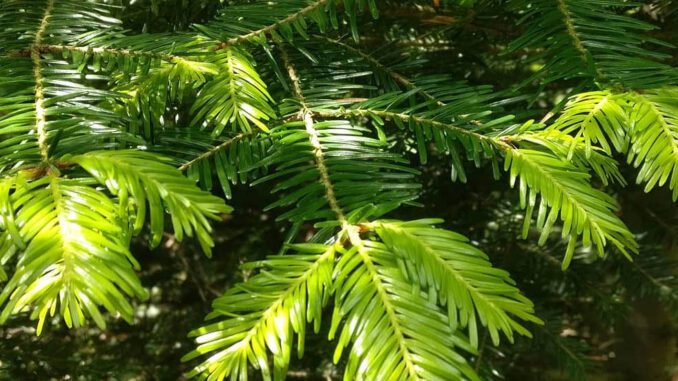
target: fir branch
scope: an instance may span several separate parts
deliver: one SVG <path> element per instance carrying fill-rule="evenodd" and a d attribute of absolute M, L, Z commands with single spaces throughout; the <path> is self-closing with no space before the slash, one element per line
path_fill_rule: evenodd
<path fill-rule="evenodd" d="M 449 131 L 454 134 L 465 136 L 478 141 L 482 141 L 490 144 L 502 150 L 506 150 L 512 148 L 504 140 L 495 138 L 474 132 L 470 130 L 446 123 L 413 115 L 382 110 L 346 108 L 342 108 L 335 110 L 316 110 L 313 114 L 320 118 L 347 118 L 376 116 L 385 119 L 397 119 L 405 123 L 414 122 L 418 124 L 427 125 Z"/>
<path fill-rule="evenodd" d="M 191 334 L 200 345 L 194 350 L 183 357 L 181 361 L 187 361 L 203 355 L 210 354 L 204 361 L 189 372 L 187 377 L 211 378 L 221 380 L 230 375 L 232 379 L 247 380 L 248 362 L 261 371 L 264 380 L 271 380 L 267 349 L 273 353 L 275 380 L 283 379 L 289 365 L 294 333 L 298 336 L 298 354 L 303 354 L 307 322 L 313 322 L 317 332 L 322 316 L 322 308 L 332 287 L 332 273 L 337 246 L 314 244 L 290 245 L 296 253 L 283 256 L 271 257 L 263 261 L 247 264 L 246 267 L 262 269 L 260 273 L 250 278 L 239 287 L 230 289 L 213 303 L 214 311 L 207 318 L 223 317 L 223 320 L 195 330 Z M 248 302 L 242 303 L 245 298 Z"/>
<path fill-rule="evenodd" d="M 49 0 L 45 9 L 44 14 L 35 35 L 34 41 L 30 49 L 30 54 L 33 65 L 33 69 L 35 84 L 35 114 L 36 126 L 35 130 L 38 137 L 37 141 L 43 163 L 47 163 L 49 159 L 49 146 L 47 140 L 47 135 L 46 126 L 47 122 L 46 115 L 44 89 L 44 80 L 42 72 L 42 65 L 39 47 L 42 43 L 43 35 L 46 29 L 52 12 L 54 8 L 55 0 Z"/>
<path fill-rule="evenodd" d="M 566 269 L 573 257 L 579 235 L 583 238 L 584 247 L 595 246 L 600 257 L 605 256 L 604 247 L 610 242 L 630 260 L 629 252 L 638 253 L 638 245 L 633 235 L 619 218 L 613 212 L 617 207 L 616 201 L 608 195 L 592 187 L 589 182 L 590 176 L 587 172 L 576 167 L 570 162 L 560 159 L 549 153 L 523 148 L 515 148 L 507 151 L 505 169 L 510 172 L 512 188 L 515 184 L 516 179 L 520 178 L 520 193 L 521 206 L 527 208 L 522 236 L 526 238 L 538 194 L 542 197 L 538 209 L 537 226 L 543 230 L 538 243 L 543 245 L 558 217 L 563 223 L 562 237 L 570 239 L 561 268 Z"/>
<path fill-rule="evenodd" d="M 292 92 L 295 98 L 298 100 L 301 107 L 299 111 L 299 119 L 303 121 L 307 132 L 309 136 L 309 140 L 314 149 L 315 162 L 320 176 L 320 180 L 325 190 L 327 200 L 331 209 L 335 214 L 341 225 L 347 225 L 347 220 L 337 200 L 334 189 L 325 160 L 323 148 L 320 143 L 318 133 L 314 126 L 313 113 L 309 108 L 304 97 L 299 76 L 295 68 L 290 61 L 287 51 L 282 47 L 280 47 L 282 61 L 287 70 L 289 78 L 292 83 Z"/>
<path fill-rule="evenodd" d="M 67 45 L 41 45 L 37 47 L 42 51 L 54 53 L 61 53 L 65 51 L 71 52 L 77 52 L 85 54 L 107 54 L 119 56 L 140 57 L 163 60 L 169 62 L 182 58 L 181 56 L 172 54 L 160 53 L 140 50 L 104 47 L 90 47 Z"/>
<path fill-rule="evenodd" d="M 233 137 L 213 147 L 179 166 L 178 169 L 183 172 L 188 170 L 192 166 L 201 161 L 209 159 L 217 154 L 221 151 L 225 150 L 231 146 L 239 141 L 255 135 L 257 133 L 253 131 L 248 133 L 240 133 Z"/>
<path fill-rule="evenodd" d="M 168 62 L 172 62 L 183 57 L 182 56 L 171 54 L 161 53 L 139 50 L 108 47 L 99 47 L 83 46 L 63 44 L 35 44 L 32 48 L 16 51 L 8 52 L 6 56 L 29 56 L 34 49 L 42 54 L 53 53 L 65 53 L 63 52 L 100 55 L 110 55 L 131 57 L 138 58 L 146 58 L 162 60 Z"/>
<path fill-rule="evenodd" d="M 366 53 L 362 50 L 352 46 L 342 41 L 320 35 L 315 35 L 314 38 L 318 40 L 331 43 L 341 47 L 351 53 L 360 57 L 378 70 L 386 73 L 405 88 L 408 90 L 419 89 L 418 94 L 420 94 L 426 98 L 435 102 L 439 106 L 445 106 L 445 103 L 437 99 L 435 96 L 424 90 L 419 88 L 413 81 L 384 64 L 373 56 Z"/>
<path fill-rule="evenodd" d="M 583 45 L 575 28 L 566 0 L 556 0 L 557 4 L 557 10 L 561 13 L 562 17 L 562 21 L 565 25 L 566 30 L 569 37 L 573 45 L 580 55 L 580 57 L 585 64 L 589 63 L 589 53 Z"/>
<path fill-rule="evenodd" d="M 240 36 L 230 38 L 222 42 L 222 43 L 219 47 L 223 49 L 239 44 L 257 39 L 260 36 L 269 34 L 284 25 L 292 23 L 300 19 L 322 7 L 328 4 L 328 0 L 315 0 L 313 3 L 298 11 L 289 15 L 283 19 L 275 23 Z"/>
<path fill-rule="evenodd" d="M 412 357 L 412 352 L 395 311 L 396 307 L 394 303 L 393 297 L 389 295 L 385 289 L 378 271 L 363 242 L 357 233 L 354 227 L 350 233 L 350 240 L 353 246 L 357 249 L 357 253 L 360 257 L 367 271 L 369 277 L 376 291 L 377 296 L 385 311 L 388 319 L 388 325 L 392 328 L 397 340 L 399 350 L 405 364 L 406 372 L 409 376 L 408 379 L 415 380 L 424 380 L 416 373 L 417 365 Z"/>

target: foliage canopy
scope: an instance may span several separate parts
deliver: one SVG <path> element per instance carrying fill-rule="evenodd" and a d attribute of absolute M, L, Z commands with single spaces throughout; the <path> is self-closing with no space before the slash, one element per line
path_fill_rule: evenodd
<path fill-rule="evenodd" d="M 625 157 L 636 170 L 635 178 L 647 191 L 666 186 L 678 199 L 678 70 L 671 66 L 673 45 L 653 36 L 656 27 L 636 16 L 641 6 L 637 3 L 582 0 L 435 1 L 435 7 L 469 13 L 504 12 L 519 35 L 499 47 L 505 57 L 519 56 L 518 65 L 532 69 L 526 77 L 499 90 L 437 70 L 425 71 L 426 54 L 392 45 L 372 53 L 364 47 L 361 27 L 397 6 L 422 7 L 425 1 L 329 0 L 234 1 L 223 4 L 212 18 L 193 20 L 189 28 L 168 32 L 132 32 L 118 17 L 121 8 L 106 1 L 6 0 L 0 2 L 0 264 L 4 286 L 0 296 L 0 323 L 25 312 L 37 321 L 37 335 L 57 315 L 70 327 L 80 327 L 90 320 L 103 329 L 110 313 L 132 322 L 135 302 L 149 297 L 136 273 L 140 266 L 130 249 L 130 241 L 141 236 L 156 248 L 168 230 L 178 242 L 193 237 L 208 257 L 214 246 L 211 223 L 233 211 L 218 194 L 230 199 L 234 184 L 268 184 L 277 199 L 267 206 L 287 228 L 281 253 L 242 266 L 254 274 L 215 299 L 206 324 L 190 333 L 197 345 L 184 358 L 195 366 L 186 376 L 211 380 L 247 380 L 252 366 L 266 379 L 285 379 L 294 352 L 303 357 L 309 325 L 316 334 L 325 326 L 335 346 L 334 362 L 344 361 L 344 378 L 372 380 L 480 380 L 469 358 L 478 353 L 480 338 L 487 334 L 494 345 L 542 329 L 543 319 L 506 270 L 494 266 L 476 243 L 444 227 L 437 217 L 404 221 L 391 218 L 404 208 L 417 205 L 427 185 L 419 181 L 431 157 L 445 159 L 453 181 L 468 181 L 468 162 L 491 168 L 495 180 L 507 178 L 524 210 L 523 239 L 536 227 L 540 246 L 558 233 L 565 244 L 561 268 L 566 271 L 578 252 L 592 251 L 599 257 L 622 254 L 631 261 L 641 246 L 618 214 L 618 202 L 606 186 L 627 184 L 616 160 Z M 538 122 L 532 105 L 552 86 L 564 83 L 569 92 Z M 450 28 L 432 31 L 444 35 Z"/>

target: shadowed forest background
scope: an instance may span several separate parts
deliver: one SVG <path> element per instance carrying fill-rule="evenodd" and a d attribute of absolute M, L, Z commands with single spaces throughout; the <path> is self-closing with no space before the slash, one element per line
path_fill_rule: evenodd
<path fill-rule="evenodd" d="M 548 380 L 635 381 L 678 380 L 677 344 L 678 305 L 677 272 L 678 209 L 668 189 L 660 188 L 645 194 L 642 185 L 608 186 L 622 205 L 618 214 L 636 236 L 642 250 L 632 263 L 617 254 L 600 261 L 593 252 L 579 252 L 567 271 L 560 270 L 566 244 L 555 235 L 543 246 L 537 246 L 538 232 L 531 232 L 527 240 L 520 239 L 524 211 L 518 206 L 518 193 L 505 182 L 492 181 L 492 168 L 467 165 L 467 184 L 450 181 L 449 159 L 431 154 L 426 165 L 420 165 L 422 189 L 421 205 L 398 209 L 391 216 L 405 221 L 434 215 L 446 221 L 443 227 L 462 232 L 489 255 L 494 266 L 508 270 L 546 325 L 533 327 L 534 340 L 518 336 L 515 346 L 505 342 L 494 348 L 486 335 L 481 336 L 479 354 L 471 359 L 471 365 L 486 379 L 533 381 Z M 132 251 L 141 264 L 140 282 L 151 291 L 149 300 L 137 303 L 133 325 L 111 318 L 106 331 L 92 326 L 69 330 L 62 324 L 48 326 L 40 337 L 35 335 L 35 324 L 24 315 L 11 317 L 0 329 L 0 380 L 177 380 L 192 367 L 179 360 L 194 345 L 187 332 L 201 325 L 212 301 L 237 282 L 251 275 L 237 266 L 278 252 L 285 236 L 287 224 L 275 222 L 280 210 L 264 211 L 262 207 L 277 200 L 271 193 L 272 183 L 255 186 L 241 185 L 232 187 L 234 212 L 215 224 L 213 258 L 203 255 L 197 243 L 189 240 L 179 243 L 168 233 L 158 248 L 149 250 L 144 239 L 133 242 Z M 421 66 L 426 73 L 446 73 L 474 84 L 488 84 L 504 90 L 534 74 L 537 66 L 521 64 L 521 53 L 502 54 L 507 44 L 522 33 L 508 12 L 497 11 L 491 0 L 484 6 L 467 7 L 470 2 L 382 1 L 378 20 L 361 15 L 359 47 L 377 56 L 395 47 L 427 59 Z M 206 0 L 123 0 L 117 14 L 129 31 L 151 33 L 187 30 L 191 24 L 209 21 L 224 4 Z M 343 363 L 332 364 L 325 326 L 319 334 L 308 333 L 305 358 L 292 360 L 289 380 L 341 380 Z M 568 95 L 573 88 L 567 80 L 544 85 L 528 84 L 522 93 L 536 96 L 519 96 L 505 107 L 523 120 L 539 119 Z M 634 17 L 654 23 L 660 28 L 650 32 L 668 43 L 678 44 L 678 4 L 671 1 L 646 1 L 635 9 Z M 300 237 L 311 237 L 318 230 L 309 223 L 302 226 Z M 634 168 L 623 163 L 620 168 L 626 179 L 634 179 Z M 669 64 L 678 65 L 676 48 L 661 48 L 673 57 Z M 409 161 L 418 163 L 417 152 L 409 152 Z M 616 155 L 620 163 L 627 162 L 623 156 Z"/>

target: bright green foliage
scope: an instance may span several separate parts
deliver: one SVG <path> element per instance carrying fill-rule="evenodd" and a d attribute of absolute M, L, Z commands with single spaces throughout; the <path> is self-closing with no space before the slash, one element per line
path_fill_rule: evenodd
<path fill-rule="evenodd" d="M 627 250 L 637 251 L 637 246 L 633 236 L 619 219 L 612 213 L 617 207 L 614 199 L 602 192 L 591 187 L 588 182 L 590 175 L 567 162 L 547 153 L 528 149 L 513 149 L 508 151 L 505 169 L 511 173 L 511 186 L 519 178 L 521 206 L 527 208 L 523 235 L 527 234 L 530 218 L 537 206 L 537 225 L 542 233 L 539 241 L 544 242 L 558 217 L 563 222 L 562 233 L 563 238 L 569 237 L 568 249 L 563 262 L 563 268 L 567 268 L 572 258 L 579 235 L 585 247 L 595 246 L 600 256 L 604 256 L 604 247 L 609 241 L 628 257 Z M 540 201 L 537 205 L 537 196 L 540 196 Z"/>
<path fill-rule="evenodd" d="M 473 346 L 477 346 L 478 338 L 478 322 L 487 327 L 495 345 L 499 344 L 499 331 L 503 332 L 513 342 L 513 331 L 529 336 L 529 332 L 514 317 L 528 321 L 539 322 L 533 315 L 533 304 L 524 297 L 514 285 L 515 283 L 505 271 L 491 267 L 487 257 L 483 252 L 468 243 L 466 238 L 453 232 L 432 228 L 430 224 L 443 222 L 422 220 L 403 223 L 396 221 L 378 221 L 374 223 L 377 233 L 389 249 L 403 260 L 409 279 L 418 281 L 422 287 L 429 289 L 430 294 L 444 306 L 448 306 L 448 314 L 452 327 L 469 327 L 470 339 Z"/>
<path fill-rule="evenodd" d="M 130 82 L 124 77 L 116 78 L 119 84 L 116 88 L 119 92 L 129 95 L 122 105 L 112 105 L 116 108 L 123 107 L 124 111 L 133 122 L 131 127 L 136 134 L 143 130 L 145 137 L 154 137 L 153 129 L 162 129 L 164 125 L 163 116 L 167 108 L 174 104 L 184 102 L 191 96 L 195 97 L 192 109 L 194 117 L 190 123 L 199 126 L 212 128 L 214 137 L 221 136 L 226 126 L 246 132 L 252 131 L 251 124 L 264 131 L 268 129 L 264 123 L 276 114 L 269 103 L 273 102 L 262 80 L 253 68 L 252 59 L 248 54 L 235 48 L 222 49 L 218 53 L 205 54 L 205 50 L 214 49 L 215 41 L 210 44 L 201 43 L 203 51 L 195 52 L 196 46 L 190 46 L 182 56 L 170 56 L 169 61 L 156 61 L 157 66 L 146 69 L 141 67 Z"/>
<path fill-rule="evenodd" d="M 493 344 L 541 329 L 533 305 L 506 271 L 494 267 L 482 250 L 459 234 L 437 227 L 441 220 L 427 219 L 405 222 L 380 218 L 403 206 L 413 206 L 430 185 L 419 180 L 431 157 L 444 157 L 450 164 L 451 179 L 467 181 L 466 160 L 479 167 L 488 164 L 498 180 L 503 166 L 526 211 L 522 234 L 527 239 L 533 224 L 540 230 L 539 245 L 559 231 L 567 246 L 561 268 L 567 269 L 579 248 L 605 257 L 610 247 L 628 257 L 640 250 L 634 236 L 617 214 L 617 201 L 602 187 L 625 182 L 612 153 L 628 155 L 647 191 L 667 183 L 678 198 L 678 111 L 675 69 L 664 63 L 670 45 L 649 37 L 652 26 L 633 17 L 638 4 L 580 0 L 434 2 L 434 6 L 495 7 L 517 15 L 500 19 L 527 25 L 506 51 L 524 56 L 537 72 L 508 92 L 452 76 L 419 71 L 428 62 L 417 54 L 386 45 L 373 53 L 358 36 L 359 28 L 379 15 L 374 0 L 293 0 L 225 2 L 215 19 L 193 25 L 188 32 L 131 35 L 114 16 L 116 9 L 99 1 L 7 0 L 0 3 L 0 257 L 6 283 L 0 297 L 0 322 L 25 311 L 38 320 L 38 333 L 57 311 L 68 326 L 81 327 L 89 317 L 103 328 L 102 308 L 131 322 L 134 300 L 147 296 L 135 273 L 139 266 L 129 250 L 130 240 L 148 228 L 152 247 L 162 242 L 168 217 L 176 241 L 193 236 L 209 256 L 213 243 L 211 222 L 232 209 L 208 192 L 218 188 L 229 198 L 232 184 L 270 184 L 276 199 L 268 207 L 285 226 L 289 243 L 281 254 L 243 267 L 256 273 L 215 300 L 210 323 L 191 332 L 198 346 L 183 358 L 198 363 L 187 376 L 210 380 L 246 380 L 252 366 L 267 379 L 284 380 L 294 351 L 303 356 L 308 323 L 319 333 L 325 307 L 333 307 L 328 336 L 336 343 L 334 362 L 345 362 L 345 380 L 476 380 L 480 378 L 469 362 L 486 334 Z M 563 80 L 574 89 L 561 115 L 557 106 L 538 123 L 528 119 L 545 88 Z M 418 155 L 420 169 L 408 161 Z M 535 94 L 519 94 L 529 87 Z"/>
<path fill-rule="evenodd" d="M 12 0 L 2 2 L 2 13 L 0 17 L 0 24 L 10 26 L 5 28 L 0 32 L 0 40 L 2 44 L 0 49 L 3 53 L 27 49 L 30 44 L 55 44 L 70 43 L 87 34 L 106 34 L 106 32 L 119 30 L 121 21 L 110 16 L 110 12 L 113 7 L 99 2 L 88 2 L 87 7 L 83 7 L 83 2 L 72 0 L 55 1 L 51 0 Z"/>
<path fill-rule="evenodd" d="M 586 172 L 593 171 L 605 186 L 610 183 L 627 184 L 619 170 L 617 161 L 605 153 L 602 147 L 588 145 L 589 140 L 584 136 L 575 137 L 563 131 L 553 128 L 549 128 L 544 130 L 524 131 L 518 135 L 514 135 L 509 138 L 519 145 L 528 148 L 536 148 L 540 151 L 545 150 L 546 153 L 551 154 Z"/>
<path fill-rule="evenodd" d="M 3 2 L 0 9 L 3 24 L 14 25 L 0 32 L 0 47 L 11 51 L 0 59 L 0 164 L 2 204 L 2 240 L 0 244 L 2 264 L 14 268 L 0 297 L 3 310 L 0 319 L 5 322 L 11 314 L 31 311 L 31 316 L 38 319 L 38 333 L 46 319 L 58 312 L 68 326 L 80 327 L 89 316 L 102 328 L 106 322 L 99 310 L 101 306 L 131 322 L 134 310 L 127 297 L 145 298 L 146 293 L 135 274 L 136 261 L 129 252 L 130 239 L 141 232 L 148 208 L 151 222 L 152 242 L 156 246 L 162 237 L 165 210 L 171 213 L 174 231 L 179 241 L 185 236 L 196 236 L 208 255 L 212 244 L 208 219 L 216 219 L 230 210 L 222 200 L 203 191 L 160 157 L 137 150 L 111 150 L 121 148 L 133 148 L 144 143 L 143 137 L 126 131 L 127 119 L 105 104 L 124 98 L 122 93 L 102 88 L 110 76 L 88 71 L 78 47 L 70 44 L 79 39 L 91 42 L 98 34 L 117 33 L 119 21 L 110 16 L 108 6 L 70 1 L 43 1 L 22 0 Z M 108 186 L 110 194 L 96 186 L 96 180 Z M 58 54 L 74 60 L 65 61 Z M 89 48 L 88 54 L 99 53 Z"/>
<path fill-rule="evenodd" d="M 657 185 L 662 186 L 669 180 L 669 186 L 673 191 L 673 200 L 678 199 L 678 91 L 674 89 L 660 90 L 639 94 L 631 94 L 632 108 L 630 114 L 631 125 L 630 130 L 631 146 L 629 150 L 629 162 L 633 162 L 634 166 L 640 166 L 637 181 L 646 183 L 645 190 L 649 191 Z"/>
<path fill-rule="evenodd" d="M 585 151 L 587 158 L 590 158 L 594 146 L 599 145 L 607 155 L 612 154 L 611 145 L 618 152 L 625 151 L 625 127 L 627 123 L 627 116 L 623 106 L 623 96 L 616 95 L 609 91 L 599 91 L 579 94 L 571 98 L 568 105 L 560 116 L 549 128 L 561 131 L 574 136 L 575 140 L 581 138 L 585 144 Z M 577 145 L 573 144 L 567 157 L 571 158 Z"/>
<path fill-rule="evenodd" d="M 146 70 L 142 69 L 130 80 L 124 77 L 119 78 L 120 84 L 114 88 L 122 95 L 120 100 L 116 100 L 110 107 L 129 120 L 128 130 L 135 134 L 140 134 L 151 140 L 156 136 L 156 130 L 163 128 L 163 116 L 167 108 L 174 103 L 181 102 L 190 92 L 195 91 L 205 84 L 208 76 L 217 74 L 217 69 L 210 63 L 181 58 L 176 58 L 170 63 L 163 61 L 157 61 L 157 66 Z"/>
<path fill-rule="evenodd" d="M 80 81 L 81 76 L 76 67 L 62 61 L 48 60 L 40 65 L 49 65 L 49 70 L 39 69 L 42 76 L 35 78 L 34 68 L 28 59 L 8 58 L 0 62 L 0 101 L 2 113 L 0 119 L 0 172 L 5 172 L 16 163 L 24 167 L 41 160 L 41 156 L 51 153 L 56 155 L 81 152 L 89 146 L 114 146 L 128 140 L 135 141 L 134 137 L 127 135 L 119 129 L 120 120 L 114 113 L 92 104 L 108 97 L 118 97 L 111 91 L 96 89 Z M 44 131 L 44 139 L 40 141 L 40 135 L 36 133 L 36 119 L 43 120 L 49 115 L 49 123 L 39 123 Z M 34 92 L 36 88 L 40 90 L 44 98 L 37 109 L 34 99 Z M 90 79 L 97 80 L 106 78 L 93 75 Z"/>
<path fill-rule="evenodd" d="M 343 379 L 365 379 L 376 380 L 384 378 L 415 380 L 442 380 L 466 378 L 476 380 L 477 376 L 461 355 L 456 352 L 456 348 L 473 352 L 466 339 L 451 329 L 451 323 L 440 307 L 426 298 L 426 294 L 418 290 L 400 270 L 392 252 L 379 242 L 365 241 L 345 254 L 337 264 L 335 292 L 337 297 L 333 325 L 330 338 L 334 337 L 339 320 L 343 319 L 343 326 L 337 334 L 338 340 L 334 358 L 336 363 L 344 351 L 344 347 L 352 343 Z M 422 309 L 426 310 L 427 314 L 421 314 Z"/>
<path fill-rule="evenodd" d="M 227 198 L 232 198 L 231 184 L 246 184 L 251 179 L 256 179 L 266 172 L 266 168 L 258 165 L 267 156 L 271 141 L 267 135 L 260 135 L 253 133 L 241 133 L 225 139 L 215 139 L 208 135 L 201 135 L 177 129 L 163 132 L 160 142 L 164 147 L 158 151 L 168 154 L 182 155 L 182 164 L 179 169 L 187 172 L 187 176 L 197 181 L 203 189 L 210 190 L 219 186 Z M 212 174 L 216 174 L 216 182 L 213 178 Z"/>
<path fill-rule="evenodd" d="M 213 245 L 208 217 L 218 221 L 218 213 L 229 213 L 231 208 L 224 205 L 220 199 L 196 188 L 192 182 L 181 175 L 177 169 L 162 162 L 162 157 L 140 151 L 126 150 L 124 151 L 94 151 L 65 159 L 76 163 L 86 170 L 101 183 L 106 185 L 111 193 L 119 197 L 123 208 L 127 208 L 126 202 L 131 199 L 134 216 L 133 230 L 137 233 L 141 232 L 147 213 L 150 217 L 150 227 L 152 235 L 151 246 L 157 246 L 160 242 L 164 228 L 163 213 L 164 209 L 171 215 L 174 233 L 179 242 L 185 235 L 190 237 L 195 234 L 205 253 L 210 254 Z"/>
<path fill-rule="evenodd" d="M 640 93 L 630 92 L 615 94 L 609 91 L 583 93 L 573 97 L 564 112 L 550 128 L 574 135 L 576 143 L 579 138 L 585 145 L 585 152 L 589 159 L 596 145 L 609 155 L 612 151 L 611 146 L 617 152 L 627 154 L 629 162 L 640 168 L 637 178 L 637 183 L 646 183 L 645 191 L 649 191 L 657 185 L 661 186 L 668 182 L 670 187 L 674 192 L 674 199 L 678 197 L 678 178 L 675 173 L 678 162 L 678 147 L 676 137 L 678 114 L 677 92 L 675 88 L 664 88 Z M 569 156 L 571 158 L 576 146 L 572 145 Z"/>
<path fill-rule="evenodd" d="M 196 111 L 192 124 L 197 124 L 203 121 L 216 124 L 213 135 L 220 135 L 224 128 L 229 125 L 237 126 L 244 132 L 251 131 L 250 123 L 265 131 L 269 131 L 264 123 L 276 115 L 269 103 L 273 101 L 268 93 L 265 85 L 251 63 L 252 59 L 245 52 L 235 48 L 229 48 L 210 58 L 211 63 L 219 74 L 199 92 L 193 107 Z"/>
<path fill-rule="evenodd" d="M 105 322 L 99 310 L 101 305 L 111 313 L 119 312 L 124 319 L 131 322 L 133 310 L 126 297 L 146 298 L 146 293 L 134 272 L 138 266 L 128 249 L 130 235 L 121 220 L 120 209 L 105 195 L 89 186 L 87 180 L 65 179 L 53 176 L 47 176 L 29 183 L 22 177 L 15 178 L 14 190 L 9 201 L 14 209 L 11 220 L 6 222 L 11 239 L 2 243 L 3 253 L 18 250 L 22 251 L 16 270 L 0 294 L 0 301 L 4 306 L 0 319 L 3 323 L 11 314 L 19 312 L 27 306 L 34 306 L 33 316 L 39 318 L 38 329 L 39 334 L 49 314 L 53 316 L 57 309 L 69 328 L 82 326 L 86 315 L 90 315 L 101 328 L 105 328 Z"/>
<path fill-rule="evenodd" d="M 409 129 L 415 137 L 421 162 L 425 164 L 427 160 L 427 146 L 429 142 L 435 144 L 436 149 L 449 155 L 452 167 L 451 176 L 454 181 L 458 178 L 463 182 L 467 181 L 462 159 L 472 160 L 479 166 L 483 159 L 496 159 L 497 154 L 495 145 L 489 137 L 482 135 L 481 126 L 485 130 L 506 127 L 507 122 L 513 119 L 513 115 L 504 115 L 493 120 L 492 115 L 499 112 L 498 108 L 487 105 L 497 95 L 489 94 L 491 89 L 487 87 L 472 87 L 464 83 L 449 83 L 447 78 L 423 78 L 418 82 L 412 82 L 408 92 L 392 92 L 355 104 L 338 114 L 348 116 L 365 116 L 371 118 L 375 124 L 382 126 L 388 119 L 401 129 Z M 414 103 L 417 96 L 422 96 L 425 100 Z M 494 174 L 498 175 L 498 165 Z"/>
<path fill-rule="evenodd" d="M 335 245 L 306 244 L 290 246 L 294 252 L 246 265 L 247 269 L 258 268 L 261 272 L 214 301 L 214 312 L 207 317 L 225 319 L 192 332 L 197 336 L 198 348 L 186 356 L 185 361 L 201 355 L 209 355 L 191 374 L 219 379 L 235 375 L 246 380 L 247 361 L 261 370 L 264 379 L 281 379 L 287 369 L 294 343 L 301 357 L 306 324 L 312 323 L 316 332 L 320 329 L 322 310 L 332 295 L 335 299 L 330 338 L 338 338 L 334 361 L 339 362 L 345 350 L 349 351 L 345 379 L 378 379 L 386 377 L 422 380 L 477 379 L 475 373 L 455 348 L 472 353 L 477 345 L 476 310 L 483 325 L 488 325 L 494 337 L 499 329 L 512 339 L 514 333 L 530 335 L 509 313 L 520 319 L 537 322 L 531 302 L 521 295 L 505 272 L 493 268 L 483 253 L 466 243 L 464 238 L 452 232 L 433 228 L 428 221 L 379 221 L 359 227 L 366 232 L 373 230 L 384 240 L 362 240 L 354 226 L 338 233 Z M 455 329 L 459 325 L 473 327 L 471 341 Z M 270 371 L 267 351 L 273 355 L 274 372 Z M 419 278 L 420 287 L 412 287 L 412 281 Z M 428 314 L 420 314 L 423 307 Z"/>
<path fill-rule="evenodd" d="M 331 245 L 305 244 L 289 247 L 296 252 L 282 256 L 270 257 L 266 260 L 248 265 L 248 268 L 259 268 L 262 272 L 237 287 L 231 289 L 213 303 L 214 310 L 207 318 L 223 317 L 227 319 L 198 329 L 191 333 L 200 345 L 192 352 L 185 356 L 184 361 L 209 353 L 209 358 L 191 372 L 188 376 L 210 375 L 215 378 L 222 379 L 229 376 L 247 380 L 248 363 L 261 370 L 263 376 L 268 379 L 274 374 L 276 379 L 283 379 L 289 365 L 293 345 L 297 344 L 297 352 L 300 357 L 304 354 L 304 341 L 307 323 L 313 323 L 316 333 L 320 326 L 323 306 L 327 303 L 332 286 L 332 276 L 334 265 L 334 258 L 337 248 Z M 269 368 L 268 351 L 273 354 L 273 373 Z"/>

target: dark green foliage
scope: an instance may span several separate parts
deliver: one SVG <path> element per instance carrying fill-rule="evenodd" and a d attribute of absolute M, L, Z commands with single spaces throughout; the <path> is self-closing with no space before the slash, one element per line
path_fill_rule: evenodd
<path fill-rule="evenodd" d="M 377 205 L 406 203 L 416 198 L 418 189 L 422 186 L 415 182 L 417 171 L 407 166 L 407 161 L 398 155 L 387 151 L 387 142 L 366 136 L 371 131 L 354 125 L 347 121 L 328 120 L 312 124 L 310 132 L 303 122 L 292 122 L 277 127 L 270 133 L 276 143 L 268 157 L 261 161 L 261 165 L 270 165 L 274 166 L 271 174 L 257 180 L 254 184 L 272 181 L 278 181 L 272 192 L 286 192 L 275 202 L 266 208 L 293 206 L 292 210 L 280 215 L 278 219 L 288 219 L 295 223 L 310 220 L 332 220 L 336 217 L 332 208 L 331 201 L 327 199 L 321 178 L 323 174 L 314 162 L 316 155 L 321 154 L 332 185 L 338 208 L 344 211 L 351 212 L 369 205 Z M 313 144 L 316 140 L 320 148 Z"/>
<path fill-rule="evenodd" d="M 657 46 L 665 47 L 670 49 L 674 46 L 649 36 L 646 32 L 655 29 L 654 25 L 640 21 L 623 13 L 637 4 L 599 0 L 542 0 L 534 1 L 514 0 L 515 6 L 527 28 L 525 32 L 509 46 L 509 52 L 527 48 L 544 48 L 543 53 L 533 57 L 545 60 L 539 74 L 547 83 L 562 79 L 581 78 L 632 88 L 649 88 L 676 84 L 678 73 L 675 69 L 661 62 L 671 56 L 658 50 Z"/>

